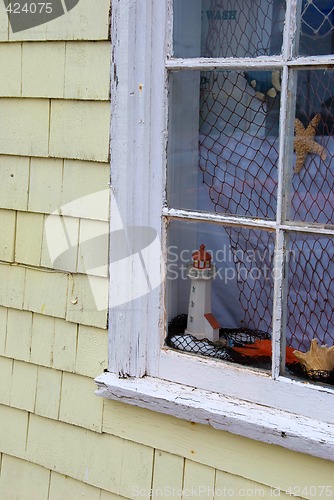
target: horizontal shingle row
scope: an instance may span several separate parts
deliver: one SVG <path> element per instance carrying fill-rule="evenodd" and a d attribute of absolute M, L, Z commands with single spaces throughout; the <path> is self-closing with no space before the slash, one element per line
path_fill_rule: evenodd
<path fill-rule="evenodd" d="M 90 100 L 109 100 L 110 60 L 110 42 L 98 42 L 94 43 L 88 42 L 20 42 L 9 44 L 0 43 L 0 64 L 2 71 L 0 83 L 0 97 L 49 98 Z"/>
<path fill-rule="evenodd" d="M 72 160 L 0 155 L 0 173 L 1 177 L 0 190 L 0 208 L 42 213 L 46 214 L 59 213 L 66 216 L 105 221 L 109 220 L 109 190 L 110 168 L 109 163 L 100 163 L 88 161 Z"/>
<path fill-rule="evenodd" d="M 122 499 L 119 496 L 94 487 L 66 476 L 40 466 L 18 458 L 3 454 L 0 479 L 0 498 L 13 498 L 29 500 L 62 500 L 66 499 L 77 500 L 81 499 L 94 500 L 111 500 Z"/>
<path fill-rule="evenodd" d="M 70 322 L 102 328 L 107 328 L 108 284 L 108 278 L 67 273 L 15 265 L 0 263 L 0 305 L 6 307 L 33 312 L 66 320 Z"/>
<path fill-rule="evenodd" d="M 37 213 L 25 212 L 0 209 L 0 261 L 71 272 L 85 274 L 92 276 L 108 277 L 108 258 L 109 226 L 107 222 L 89 220 L 57 215 L 50 216 Z"/>
<path fill-rule="evenodd" d="M 110 106 L 109 101 L 87 101 L 69 100 L 6 98 L 0 98 L 0 154 L 45 157 L 50 157 L 108 162 L 109 152 Z"/>
<path fill-rule="evenodd" d="M 108 346 L 106 330 L 85 325 L 78 325 L 64 320 L 30 312 L 10 308 L 0 307 L 0 355 L 9 358 L 19 361 L 23 361 L 46 367 L 78 374 L 92 378 L 101 373 L 107 366 L 107 356 Z"/>
<path fill-rule="evenodd" d="M 81 0 L 72 10 L 58 18 L 41 25 L 15 33 L 10 29 L 5 9 L 4 2 L 0 2 L 0 41 L 33 40 L 106 40 L 110 37 L 109 30 L 109 16 L 110 0 Z M 53 7 L 61 2 L 50 2 Z M 10 2 L 14 7 L 16 2 Z M 22 7 L 24 2 L 19 2 Z M 28 7 L 32 2 L 28 2 Z M 20 15 L 25 15 L 23 11 Z"/>

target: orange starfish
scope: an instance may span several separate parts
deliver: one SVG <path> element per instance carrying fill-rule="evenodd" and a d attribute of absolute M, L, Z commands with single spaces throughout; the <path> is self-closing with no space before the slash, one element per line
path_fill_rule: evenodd
<path fill-rule="evenodd" d="M 257 339 L 253 344 L 246 345 L 243 347 L 234 347 L 235 351 L 243 355 L 250 357 L 266 357 L 271 358 L 272 354 L 272 344 L 271 340 L 267 339 L 261 340 Z M 286 346 L 286 362 L 289 364 L 299 362 L 293 352 L 294 350 L 293 348 Z"/>
<path fill-rule="evenodd" d="M 294 169 L 295 173 L 299 173 L 304 165 L 306 157 L 310 153 L 314 153 L 320 155 L 321 159 L 324 160 L 326 159 L 326 153 L 324 148 L 314 140 L 315 132 L 321 118 L 321 114 L 316 114 L 313 118 L 309 124 L 306 129 L 299 119 L 295 119 L 295 130 L 294 149 L 296 153 L 296 164 Z"/>

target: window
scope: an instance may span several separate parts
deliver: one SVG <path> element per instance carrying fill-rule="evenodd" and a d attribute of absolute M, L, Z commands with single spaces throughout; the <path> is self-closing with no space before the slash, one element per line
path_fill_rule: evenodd
<path fill-rule="evenodd" d="M 330 1 L 264 0 L 180 0 L 156 2 L 152 0 L 113 1 L 113 56 L 111 168 L 112 172 L 110 296 L 110 371 L 98 378 L 99 394 L 223 428 L 232 432 L 331 459 L 334 441 L 332 350 L 319 349 L 329 363 L 327 371 L 313 363 L 311 369 L 290 361 L 295 350 L 305 353 L 312 343 L 333 345 L 334 329 L 332 276 L 334 198 L 332 193 L 334 165 L 333 120 L 334 80 L 332 46 L 334 38 L 334 9 Z M 262 365 L 249 354 L 250 343 L 262 356 L 265 345 L 265 361 Z M 199 324 L 204 332 L 202 336 L 195 334 Z M 182 315 L 190 310 L 188 325 Z"/>

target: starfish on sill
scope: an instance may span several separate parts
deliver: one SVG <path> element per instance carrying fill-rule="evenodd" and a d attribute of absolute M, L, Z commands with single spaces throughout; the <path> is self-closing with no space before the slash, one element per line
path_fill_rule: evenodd
<path fill-rule="evenodd" d="M 315 132 L 321 118 L 321 114 L 316 114 L 306 129 L 303 125 L 299 119 L 295 119 L 295 130 L 294 149 L 296 153 L 296 164 L 294 169 L 295 173 L 299 173 L 304 165 L 306 158 L 309 153 L 314 153 L 320 155 L 321 159 L 324 160 L 326 159 L 326 155 L 325 148 L 319 144 L 314 140 Z"/>

